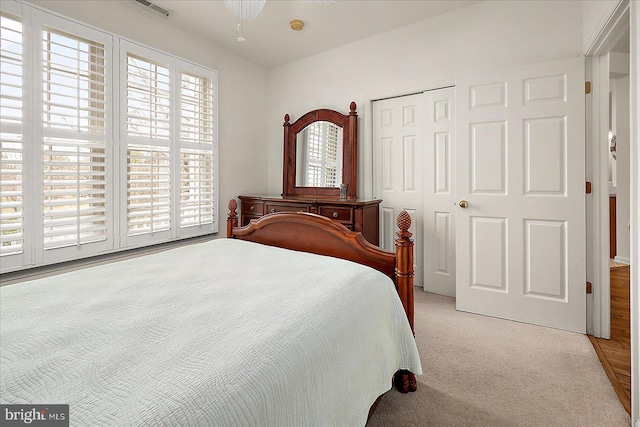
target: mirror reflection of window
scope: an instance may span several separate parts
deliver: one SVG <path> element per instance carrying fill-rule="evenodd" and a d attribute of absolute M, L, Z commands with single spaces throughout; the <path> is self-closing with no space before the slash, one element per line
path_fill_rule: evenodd
<path fill-rule="evenodd" d="M 305 186 L 312 187 L 339 187 L 342 175 L 342 163 L 341 165 L 342 153 L 341 128 L 333 123 L 322 121 L 313 123 L 306 127 L 304 131 L 304 147 L 305 151 L 304 155 L 305 161 L 304 168 Z"/>

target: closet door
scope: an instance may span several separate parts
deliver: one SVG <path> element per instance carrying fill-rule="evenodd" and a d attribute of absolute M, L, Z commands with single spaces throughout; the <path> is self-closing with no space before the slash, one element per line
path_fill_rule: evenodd
<path fill-rule="evenodd" d="M 463 76 L 456 79 L 457 124 L 456 129 L 456 189 L 459 205 L 456 209 L 456 303 L 460 310 L 584 333 L 586 324 L 585 257 L 586 238 L 585 221 L 584 74 L 584 60 L 579 57 L 566 60 Z"/>
<path fill-rule="evenodd" d="M 422 171 L 424 151 L 424 94 L 407 96 L 388 99 L 374 102 L 373 158 L 374 162 L 374 197 L 382 199 L 380 227 L 380 246 L 384 249 L 395 252 L 394 239 L 397 230 L 396 217 L 404 209 L 411 215 L 412 224 L 410 230 L 415 243 L 414 262 L 414 282 L 416 286 L 423 286 L 422 262 L 423 256 L 423 184 L 423 176 Z"/>
<path fill-rule="evenodd" d="M 455 230 L 456 183 L 455 168 L 455 88 L 452 87 L 425 92 L 424 97 L 426 112 L 424 117 L 425 125 L 425 144 L 423 173 L 424 178 L 424 290 L 442 295 L 455 296 L 456 289 Z"/>

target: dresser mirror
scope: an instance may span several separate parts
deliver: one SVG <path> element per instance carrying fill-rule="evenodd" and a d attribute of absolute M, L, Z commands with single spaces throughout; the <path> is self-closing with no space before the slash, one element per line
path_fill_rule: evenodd
<path fill-rule="evenodd" d="M 328 121 L 317 121 L 308 125 L 296 134 L 296 187 L 320 187 L 339 188 L 342 180 L 343 136 L 343 128 Z"/>
<path fill-rule="evenodd" d="M 283 196 L 340 198 L 340 186 L 346 186 L 346 199 L 356 199 L 357 139 L 357 121 L 356 104 L 352 101 L 349 114 L 343 114 L 333 110 L 325 109 L 314 110 L 305 114 L 293 123 L 289 122 L 289 114 L 285 115 L 284 130 Z"/>

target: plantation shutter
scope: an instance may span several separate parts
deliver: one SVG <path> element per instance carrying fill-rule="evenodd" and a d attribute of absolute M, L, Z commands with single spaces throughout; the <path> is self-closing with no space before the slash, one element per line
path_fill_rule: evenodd
<path fill-rule="evenodd" d="M 23 45 L 22 23 L 19 18 L 2 13 L 0 17 L 0 56 L 2 60 L 0 71 L 0 215 L 1 222 L 0 229 L 0 257 L 4 258 L 2 262 L 7 262 L 5 256 L 22 254 L 24 250 L 24 196 L 23 173 Z"/>
<path fill-rule="evenodd" d="M 127 153 L 126 157 L 127 171 L 127 236 L 144 235 L 153 235 L 159 232 L 165 232 L 171 230 L 171 143 L 171 89 L 169 65 L 164 63 L 128 52 L 126 58 L 126 141 Z"/>
<path fill-rule="evenodd" d="M 45 28 L 42 32 L 42 73 L 43 79 L 42 102 L 44 249 L 46 250 L 107 240 L 106 124 L 105 45 L 54 29 Z"/>
<path fill-rule="evenodd" d="M 0 274 L 217 232 L 218 226 L 217 75 L 215 71 L 149 48 L 18 1 L 0 1 Z"/>
<path fill-rule="evenodd" d="M 214 150 L 215 134 L 213 110 L 214 106 L 213 80 L 211 76 L 203 76 L 182 71 L 181 76 L 180 101 L 180 136 L 179 140 L 180 154 L 180 220 L 181 234 L 185 235 L 187 227 L 200 227 L 207 226 L 212 229 L 215 219 L 215 197 Z"/>

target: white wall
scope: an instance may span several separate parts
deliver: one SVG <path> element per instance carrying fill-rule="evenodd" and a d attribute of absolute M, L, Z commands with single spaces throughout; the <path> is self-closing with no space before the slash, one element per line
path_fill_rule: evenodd
<path fill-rule="evenodd" d="M 166 19 L 140 8 L 131 1 L 69 1 L 35 0 L 31 3 L 129 39 L 180 57 L 218 71 L 219 149 L 220 230 L 224 235 L 228 199 L 249 192 L 266 192 L 265 178 L 267 173 L 267 166 L 264 160 L 267 154 L 266 145 L 261 143 L 266 125 L 266 96 L 267 70 L 197 37 L 172 27 L 171 18 Z"/>
<path fill-rule="evenodd" d="M 459 10 L 395 30 L 269 70 L 267 134 L 269 147 L 269 191 L 276 194 L 281 193 L 282 147 L 282 125 L 284 113 L 289 113 L 293 121 L 307 111 L 316 108 L 330 108 L 347 113 L 350 101 L 356 101 L 360 115 L 359 144 L 359 195 L 363 195 L 364 182 L 363 157 L 371 141 L 364 137 L 365 132 L 363 116 L 370 115 L 369 101 L 377 97 L 405 93 L 408 89 L 425 88 L 432 82 L 444 80 L 452 82 L 455 74 L 578 56 L 582 53 L 582 2 L 570 1 L 484 1 Z"/>

